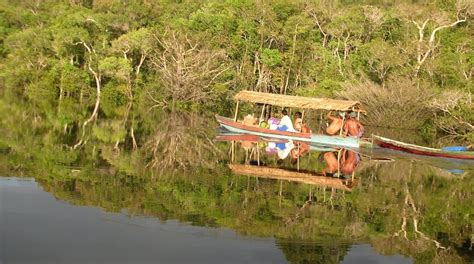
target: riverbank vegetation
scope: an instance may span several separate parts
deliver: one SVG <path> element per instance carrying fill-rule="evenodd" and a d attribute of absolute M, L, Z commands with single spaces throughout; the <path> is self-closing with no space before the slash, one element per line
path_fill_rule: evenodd
<path fill-rule="evenodd" d="M 426 135 L 451 136 L 472 142 L 474 117 L 472 105 L 473 50 L 471 42 L 473 5 L 471 1 L 405 1 L 394 3 L 390 1 L 181 1 L 110 1 L 106 0 L 42 1 L 16 1 L 2 0 L 0 8 L 0 56 L 2 105 L 17 105 L 26 119 L 47 129 L 37 132 L 54 131 L 58 142 L 72 149 L 82 148 L 86 145 L 110 144 L 116 150 L 131 151 L 142 148 L 155 138 L 160 125 L 162 113 L 192 112 L 211 117 L 215 112 L 230 114 L 231 96 L 238 90 L 247 89 L 267 92 L 355 99 L 366 105 L 369 114 L 364 119 L 365 123 L 381 126 L 418 129 Z"/>

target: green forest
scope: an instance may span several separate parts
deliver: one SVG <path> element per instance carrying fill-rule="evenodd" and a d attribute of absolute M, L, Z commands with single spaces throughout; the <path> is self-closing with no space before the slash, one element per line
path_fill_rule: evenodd
<path fill-rule="evenodd" d="M 115 213 L 125 208 L 133 215 L 155 216 L 161 220 L 176 219 L 196 225 L 231 228 L 242 235 L 273 236 L 290 262 L 336 263 L 341 261 L 351 243 L 369 242 L 380 254 L 399 254 L 412 257 L 416 263 L 468 263 L 472 256 L 473 225 L 472 208 L 474 178 L 440 177 L 437 170 L 407 162 L 384 166 L 374 165 L 360 171 L 361 187 L 349 193 L 285 182 L 281 188 L 280 182 L 231 175 L 226 167 L 228 146 L 213 141 L 217 126 L 213 114 L 232 116 L 234 94 L 242 90 L 361 101 L 368 113 L 361 119 L 365 125 L 406 130 L 408 134 L 418 134 L 434 145 L 454 142 L 464 144 L 474 142 L 474 110 L 472 102 L 474 65 L 473 23 L 474 5 L 472 1 L 435 0 L 431 1 L 347 0 L 302 1 L 298 0 L 252 1 L 248 0 L 0 0 L 0 171 L 7 176 L 34 176 L 43 188 L 58 198 L 74 204 L 96 206 Z M 324 246 L 305 246 L 291 241 L 324 241 Z M 255 111 L 251 106 L 243 106 L 242 111 Z"/>
<path fill-rule="evenodd" d="M 215 126 L 210 120 L 215 113 L 231 115 L 232 95 L 243 89 L 276 93 L 357 100 L 361 102 L 369 113 L 363 119 L 364 124 L 401 129 L 415 129 L 427 139 L 441 138 L 461 142 L 474 141 L 474 114 L 472 103 L 473 82 L 472 1 L 387 1 L 383 0 L 299 1 L 278 0 L 274 1 L 188 1 L 34 0 L 0 0 L 0 87 L 3 130 L 24 121 L 27 125 L 21 132 L 42 135 L 44 144 L 62 145 L 61 150 L 84 150 L 90 154 L 93 148 L 111 148 L 116 151 L 131 152 L 138 149 L 155 166 L 174 162 L 156 160 L 156 153 L 161 153 L 189 144 L 195 144 L 204 149 L 210 148 L 194 141 L 207 135 L 201 128 Z M 193 138 L 176 141 L 163 130 L 173 131 L 175 139 L 182 134 L 193 134 Z M 193 162 L 194 157 L 182 157 L 178 164 L 184 166 Z M 10 130 L 3 133 L 11 138 L 21 136 Z M 67 160 L 78 154 L 72 152 Z"/>

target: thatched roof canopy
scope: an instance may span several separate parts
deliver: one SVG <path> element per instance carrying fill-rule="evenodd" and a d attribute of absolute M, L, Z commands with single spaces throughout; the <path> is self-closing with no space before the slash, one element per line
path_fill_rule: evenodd
<path fill-rule="evenodd" d="M 308 109 L 325 110 L 346 111 L 365 112 L 362 108 L 361 102 L 355 101 L 339 100 L 323 98 L 317 98 L 297 96 L 286 95 L 249 91 L 245 90 L 238 93 L 233 98 L 238 101 L 243 101 L 279 106 L 284 107 Z"/>

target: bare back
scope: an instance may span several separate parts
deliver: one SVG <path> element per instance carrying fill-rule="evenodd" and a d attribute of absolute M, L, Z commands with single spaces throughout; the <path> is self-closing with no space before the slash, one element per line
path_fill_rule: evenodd
<path fill-rule="evenodd" d="M 328 173 L 333 173 L 337 171 L 338 167 L 338 162 L 336 157 L 334 153 L 332 152 L 326 152 L 323 156 L 326 163 L 326 167 L 323 172 L 323 174 Z"/>
<path fill-rule="evenodd" d="M 343 125 L 343 120 L 339 118 L 331 118 L 332 122 L 331 123 L 326 129 L 326 133 L 330 135 L 335 135 L 342 129 Z"/>
<path fill-rule="evenodd" d="M 359 163 L 359 160 L 358 155 L 356 152 L 348 150 L 344 150 L 343 155 L 342 161 L 341 170 L 344 174 L 352 173 L 357 167 Z"/>
<path fill-rule="evenodd" d="M 354 137 L 361 137 L 362 135 L 362 128 L 361 123 L 354 119 L 348 119 L 345 125 L 344 126 L 345 134 Z"/>

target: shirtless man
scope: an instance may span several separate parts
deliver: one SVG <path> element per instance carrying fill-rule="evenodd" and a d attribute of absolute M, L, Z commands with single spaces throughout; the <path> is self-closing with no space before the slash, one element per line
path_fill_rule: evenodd
<path fill-rule="evenodd" d="M 323 176 L 332 176 L 337 172 L 338 168 L 338 163 L 337 158 L 334 152 L 327 152 L 323 154 L 324 161 L 326 162 L 326 166 L 323 170 Z"/>
<path fill-rule="evenodd" d="M 344 136 L 348 136 L 348 135 L 352 137 L 361 138 L 363 134 L 364 130 L 364 128 L 359 121 L 355 119 L 355 114 L 356 113 L 352 112 L 351 113 L 346 115 L 347 119 L 346 123 L 344 125 Z"/>
<path fill-rule="evenodd" d="M 330 135 L 335 135 L 342 129 L 343 125 L 343 121 L 341 117 L 336 117 L 332 116 L 332 111 L 329 111 L 327 115 L 327 118 L 331 119 L 331 123 L 326 129 L 326 133 Z"/>
<path fill-rule="evenodd" d="M 355 171 L 360 162 L 360 158 L 359 154 L 353 151 L 344 149 L 342 153 L 341 168 L 341 172 L 344 174 L 350 174 Z"/>

